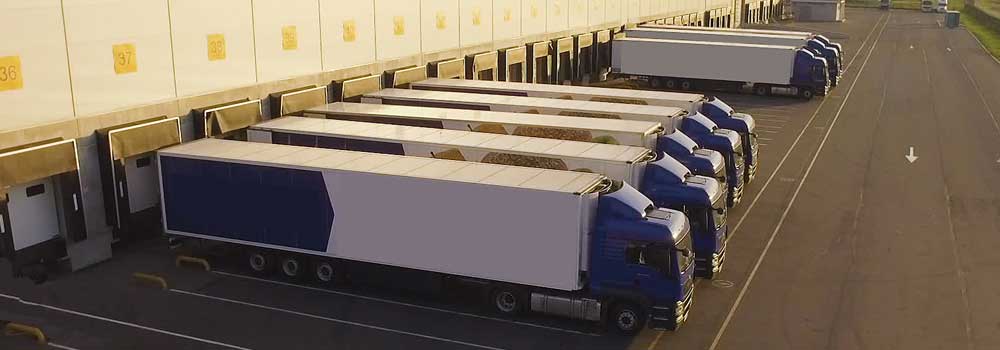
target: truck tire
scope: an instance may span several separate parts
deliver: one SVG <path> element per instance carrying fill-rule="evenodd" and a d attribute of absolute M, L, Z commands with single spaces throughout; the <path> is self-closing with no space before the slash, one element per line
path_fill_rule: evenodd
<path fill-rule="evenodd" d="M 507 286 L 502 286 L 494 289 L 490 295 L 490 303 L 493 309 L 500 314 L 509 316 L 519 314 L 524 308 L 524 299 L 519 291 L 514 288 Z"/>
<path fill-rule="evenodd" d="M 680 85 L 681 90 L 688 91 L 692 89 L 694 85 L 690 80 L 681 80 Z"/>
<path fill-rule="evenodd" d="M 610 314 L 608 321 L 616 331 L 624 335 L 634 335 L 643 329 L 646 322 L 646 314 L 643 309 L 632 303 L 626 302 L 622 302 L 614 305 Z"/>
<path fill-rule="evenodd" d="M 769 96 L 770 94 L 770 88 L 768 85 L 764 84 L 755 84 L 754 87 L 754 94 L 760 96 Z"/>
<path fill-rule="evenodd" d="M 807 100 L 811 100 L 814 96 L 815 94 L 813 90 L 809 88 L 801 88 L 799 92 L 799 96 L 804 99 Z"/>
<path fill-rule="evenodd" d="M 276 265 L 274 255 L 264 250 L 259 250 L 255 249 L 248 252 L 247 257 L 247 262 L 252 271 L 261 275 L 266 275 L 271 273 Z"/>
<path fill-rule="evenodd" d="M 664 87 L 669 90 L 671 90 L 676 89 L 677 83 L 678 82 L 674 79 L 668 78 L 665 79 Z"/>
<path fill-rule="evenodd" d="M 305 260 L 295 255 L 287 255 L 282 257 L 280 263 L 280 269 L 282 274 L 286 277 L 295 279 L 302 277 L 306 268 Z"/>
<path fill-rule="evenodd" d="M 314 276 L 317 281 L 324 283 L 335 283 L 339 281 L 340 277 L 340 273 L 334 263 L 328 260 L 319 261 L 314 264 Z"/>
<path fill-rule="evenodd" d="M 651 77 L 649 80 L 649 86 L 654 89 L 659 89 L 663 87 L 665 79 L 656 77 Z"/>

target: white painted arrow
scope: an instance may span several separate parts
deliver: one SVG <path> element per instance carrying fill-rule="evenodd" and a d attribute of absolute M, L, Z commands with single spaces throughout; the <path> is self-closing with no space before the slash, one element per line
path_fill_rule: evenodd
<path fill-rule="evenodd" d="M 911 146 L 909 148 L 909 154 L 904 157 L 911 163 L 915 162 L 919 157 L 918 157 L 914 155 L 914 148 L 915 147 Z"/>
<path fill-rule="evenodd" d="M 909 49 L 914 49 L 914 47 L 915 46 L 911 45 L 910 44 Z"/>
<path fill-rule="evenodd" d="M 945 49 L 949 52 L 950 52 L 953 50 L 949 47 Z"/>

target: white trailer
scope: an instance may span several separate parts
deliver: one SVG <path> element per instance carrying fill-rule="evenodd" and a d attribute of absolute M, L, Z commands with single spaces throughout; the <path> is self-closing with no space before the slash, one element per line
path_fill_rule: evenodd
<path fill-rule="evenodd" d="M 709 99 L 703 94 L 660 91 L 624 89 L 566 85 L 536 84 L 509 82 L 451 79 L 430 78 L 409 84 L 411 89 L 473 93 L 546 98 L 553 99 L 619 103 L 672 107 L 684 109 L 689 113 L 698 112 L 702 103 Z"/>
<path fill-rule="evenodd" d="M 664 133 L 664 127 L 658 122 L 584 118 L 516 113 L 378 104 L 366 104 L 338 102 L 308 109 L 304 113 L 306 117 L 361 121 L 429 127 L 441 129 L 462 130 L 559 139 L 617 144 L 656 149 L 658 140 Z"/>
<path fill-rule="evenodd" d="M 385 89 L 367 94 L 362 98 L 362 103 L 386 104 L 485 110 L 507 112 L 526 113 L 608 119 L 651 121 L 661 123 L 668 133 L 673 132 L 687 112 L 681 108 L 615 103 L 553 99 L 530 97 L 462 93 L 456 92 L 398 89 Z"/>
<path fill-rule="evenodd" d="M 800 47 L 809 49 L 816 55 L 823 57 L 827 60 L 832 85 L 836 85 L 837 79 L 843 73 L 839 66 L 843 58 L 836 48 L 827 47 L 824 43 L 814 36 L 810 35 L 797 35 L 754 33 L 727 31 L 713 31 L 709 30 L 703 31 L 684 29 L 663 28 L 655 27 L 640 27 L 626 31 L 626 37 L 635 38 L 713 42 L 767 45 Z"/>
<path fill-rule="evenodd" d="M 249 141 L 304 146 L 366 151 L 414 156 L 543 168 L 559 170 L 586 171 L 605 175 L 615 180 L 624 181 L 636 188 L 640 187 L 646 167 L 658 156 L 647 148 L 639 147 L 477 132 L 338 120 L 296 117 L 282 117 L 252 126 L 248 133 Z"/>
<path fill-rule="evenodd" d="M 797 95 L 810 99 L 814 94 L 825 95 L 829 88 L 828 70 L 825 59 L 816 56 L 806 49 L 789 46 L 783 46 L 633 38 L 616 39 L 612 47 L 614 52 L 612 59 L 613 72 L 628 78 L 648 81 L 653 87 L 671 85 L 697 89 L 715 90 L 720 89 L 740 91 L 746 87 L 761 95 L 780 93 Z"/>
<path fill-rule="evenodd" d="M 743 33 L 749 33 L 779 35 L 797 36 L 809 39 L 813 38 L 817 39 L 827 46 L 834 48 L 840 53 L 841 58 L 845 53 L 841 44 L 830 41 L 828 38 L 821 34 L 809 32 L 799 31 L 772 30 L 766 29 L 738 28 L 716 28 L 657 24 L 648 23 L 640 25 L 640 27 L 651 28 L 661 28 L 681 30 L 704 31 Z"/>
<path fill-rule="evenodd" d="M 659 327 L 674 328 L 686 319 L 693 289 L 689 226 L 681 212 L 655 208 L 649 200 L 633 188 L 597 174 L 306 147 L 210 139 L 203 139 L 158 151 L 158 156 L 165 231 L 169 234 L 232 245 L 245 251 L 249 267 L 260 273 L 276 270 L 295 279 L 311 272 L 318 281 L 329 282 L 342 273 L 369 277 L 379 271 L 417 273 L 446 287 L 458 282 L 485 288 L 487 301 L 499 313 L 510 314 L 528 310 L 596 321 L 608 318 L 621 331 L 634 334 L 649 320 Z M 642 265 L 629 265 L 626 250 L 641 246 Z M 388 282 L 401 288 L 424 284 L 390 277 Z M 636 287 L 598 288 L 623 280 L 636 281 Z M 642 288 L 638 286 L 665 286 L 661 288 Z"/>

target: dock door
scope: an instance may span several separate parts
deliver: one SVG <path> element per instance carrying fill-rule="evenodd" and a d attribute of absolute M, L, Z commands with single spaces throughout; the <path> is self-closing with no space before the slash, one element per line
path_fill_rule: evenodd
<path fill-rule="evenodd" d="M 86 228 L 84 219 L 82 194 L 78 169 L 77 149 L 75 140 L 55 139 L 21 146 L 0 151 L 0 250 L 0 254 L 11 262 L 14 277 L 26 276 L 39 283 L 45 281 L 50 270 L 56 267 L 58 262 L 67 256 L 67 244 L 86 239 Z"/>

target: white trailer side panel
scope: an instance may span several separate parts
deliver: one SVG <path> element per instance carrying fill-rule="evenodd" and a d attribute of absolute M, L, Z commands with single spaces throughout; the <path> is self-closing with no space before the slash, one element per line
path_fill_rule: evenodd
<path fill-rule="evenodd" d="M 439 123 L 440 128 L 454 130 L 479 130 L 487 125 L 495 130 L 498 125 L 507 134 L 528 136 L 592 141 L 599 140 L 604 142 L 655 149 L 657 138 L 663 134 L 663 127 L 657 122 L 572 117 L 518 113 L 406 106 L 348 103 L 338 102 L 306 110 L 304 116 L 318 118 L 358 120 L 374 120 L 381 123 L 396 123 L 400 120 L 411 122 L 430 122 Z M 556 130 L 573 131 L 569 133 L 551 133 Z M 572 137 L 562 137 L 568 135 Z"/>
<path fill-rule="evenodd" d="M 685 116 L 687 112 L 679 108 L 617 103 L 564 100 L 544 98 L 479 94 L 439 91 L 395 89 L 384 89 L 379 91 L 367 94 L 361 100 L 366 103 L 382 103 L 386 100 L 391 100 L 390 105 L 402 102 L 413 105 L 439 106 L 444 105 L 473 109 L 482 108 L 492 111 L 599 118 L 661 122 L 667 133 L 673 132 L 681 117 Z"/>
<path fill-rule="evenodd" d="M 637 38 L 668 40 L 677 40 L 751 44 L 802 47 L 806 45 L 808 40 L 802 36 L 777 35 L 771 34 L 750 33 L 711 31 L 680 30 L 672 29 L 648 28 L 641 27 L 626 31 L 626 37 Z"/>
<path fill-rule="evenodd" d="M 355 260 L 563 290 L 579 290 L 582 286 L 578 273 L 586 269 L 581 263 L 582 250 L 587 234 L 583 231 L 589 224 L 583 210 L 596 196 L 546 192 L 529 189 L 493 186 L 457 186 L 453 183 L 405 177 L 381 176 L 350 172 L 330 172 L 324 174 L 336 215 L 328 254 L 333 256 Z M 487 164 L 469 163 L 491 167 Z"/>
<path fill-rule="evenodd" d="M 612 66 L 615 72 L 626 74 L 759 83 L 780 84 L 789 84 L 792 75 L 793 61 L 796 51 L 795 47 L 737 44 L 728 44 L 667 40 L 625 38 L 615 40 L 613 45 Z"/>
<path fill-rule="evenodd" d="M 734 28 L 721 28 L 707 27 L 687 26 L 671 25 L 647 23 L 639 26 L 645 28 L 661 28 L 682 30 L 703 31 L 723 32 L 744 33 L 770 34 L 775 35 L 779 35 L 800 36 L 807 39 L 812 37 L 814 34 L 809 32 L 795 31 L 770 30 L 762 29 Z"/>
<path fill-rule="evenodd" d="M 696 109 L 706 99 L 705 95 L 700 94 L 645 90 L 564 85 L 523 83 L 480 80 L 430 78 L 423 81 L 411 83 L 412 89 L 514 95 L 533 97 L 603 102 L 629 103 L 681 108 L 689 112 Z"/>

